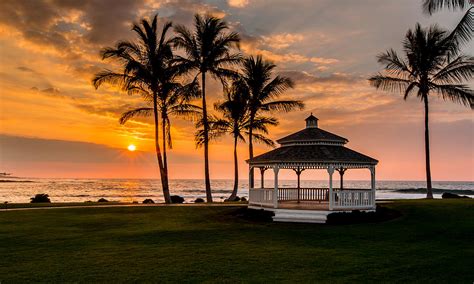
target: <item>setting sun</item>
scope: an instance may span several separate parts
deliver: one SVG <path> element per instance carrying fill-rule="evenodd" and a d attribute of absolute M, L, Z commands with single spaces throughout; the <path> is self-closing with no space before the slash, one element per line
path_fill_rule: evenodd
<path fill-rule="evenodd" d="M 132 144 L 127 147 L 128 150 L 133 152 L 134 151 L 136 150 L 136 146 Z"/>

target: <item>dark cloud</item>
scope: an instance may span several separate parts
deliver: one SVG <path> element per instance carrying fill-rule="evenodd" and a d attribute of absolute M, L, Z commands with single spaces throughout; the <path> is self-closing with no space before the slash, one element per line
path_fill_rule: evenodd
<path fill-rule="evenodd" d="M 302 84 L 325 83 L 353 83 L 362 81 L 367 79 L 361 75 L 357 75 L 340 73 L 333 73 L 328 75 L 320 76 L 313 75 L 307 72 L 294 70 L 283 70 L 278 72 L 280 75 L 288 77 L 294 80 L 298 84 Z"/>
<path fill-rule="evenodd" d="M 21 71 L 26 72 L 37 73 L 36 71 L 30 68 L 23 66 L 18 66 L 17 69 Z"/>

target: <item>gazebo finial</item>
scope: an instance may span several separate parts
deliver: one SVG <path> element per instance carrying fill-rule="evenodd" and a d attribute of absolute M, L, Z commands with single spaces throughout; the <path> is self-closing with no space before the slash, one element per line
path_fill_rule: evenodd
<path fill-rule="evenodd" d="M 311 112 L 310 116 L 305 119 L 306 123 L 306 128 L 318 128 L 318 118 L 315 117 L 312 112 Z"/>

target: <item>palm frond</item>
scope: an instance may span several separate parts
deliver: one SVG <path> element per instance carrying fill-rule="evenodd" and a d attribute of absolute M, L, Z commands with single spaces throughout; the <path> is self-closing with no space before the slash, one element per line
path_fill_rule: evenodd
<path fill-rule="evenodd" d="M 470 89 L 467 85 L 463 85 L 445 84 L 444 85 L 430 84 L 430 90 L 439 93 L 444 100 L 449 100 L 453 102 L 467 106 L 473 109 L 474 97 L 474 91 Z"/>
<path fill-rule="evenodd" d="M 128 111 L 122 114 L 119 120 L 119 123 L 123 125 L 124 124 L 129 120 L 134 117 L 139 116 L 149 116 L 153 114 L 154 109 L 149 107 L 141 107 L 143 108 L 139 108 L 132 110 Z"/>
<path fill-rule="evenodd" d="M 376 88 L 381 89 L 385 91 L 398 92 L 404 92 L 408 86 L 412 83 L 410 80 L 387 76 L 380 74 L 373 76 L 369 79 L 370 84 Z"/>
<path fill-rule="evenodd" d="M 430 14 L 430 15 L 444 8 L 451 9 L 449 10 L 463 9 L 467 6 L 469 5 L 469 0 L 424 0 L 422 5 L 423 7 L 423 11 L 426 13 Z"/>

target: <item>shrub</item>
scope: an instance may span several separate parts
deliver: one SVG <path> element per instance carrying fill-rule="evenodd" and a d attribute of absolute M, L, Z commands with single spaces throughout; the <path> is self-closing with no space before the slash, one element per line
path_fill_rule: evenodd
<path fill-rule="evenodd" d="M 183 203 L 185 201 L 183 197 L 176 195 L 172 195 L 171 198 L 171 203 Z"/>
<path fill-rule="evenodd" d="M 108 202 L 108 200 L 104 198 L 101 198 L 97 201 L 100 202 Z"/>
<path fill-rule="evenodd" d="M 466 198 L 470 198 L 467 196 L 462 196 L 457 194 L 446 192 L 445 191 L 442 195 L 442 198 L 445 199 L 451 199 Z"/>
<path fill-rule="evenodd" d="M 196 203 L 204 203 L 205 202 L 204 199 L 200 198 L 198 198 L 193 202 Z"/>
<path fill-rule="evenodd" d="M 154 204 L 155 202 L 151 199 L 146 199 L 141 203 L 146 204 Z"/>
<path fill-rule="evenodd" d="M 261 209 L 249 209 L 245 207 L 246 208 L 240 208 L 232 212 L 231 214 L 248 221 L 257 222 L 271 222 L 274 215 L 274 212 Z"/>
<path fill-rule="evenodd" d="M 381 206 L 377 206 L 375 212 L 367 212 L 356 210 L 349 212 L 344 212 L 332 213 L 327 216 L 327 224 L 345 224 L 366 223 L 387 221 L 398 217 L 401 215 L 398 211 Z"/>
<path fill-rule="evenodd" d="M 51 201 L 48 194 L 36 194 L 35 196 L 31 198 L 31 203 L 51 203 Z"/>

